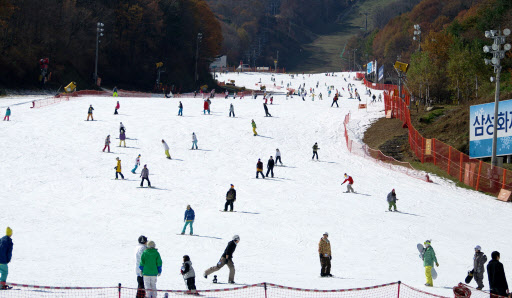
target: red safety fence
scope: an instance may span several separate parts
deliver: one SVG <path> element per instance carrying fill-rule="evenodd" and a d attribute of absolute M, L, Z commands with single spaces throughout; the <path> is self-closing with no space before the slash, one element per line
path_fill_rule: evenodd
<path fill-rule="evenodd" d="M 445 298 L 449 297 L 432 294 L 415 288 L 399 282 L 360 288 L 327 290 L 306 289 L 283 286 L 270 283 L 261 283 L 230 288 L 206 290 L 197 290 L 196 292 L 199 296 L 216 297 L 249 297 L 268 298 L 293 297 L 316 298 L 342 298 L 357 297 L 380 298 L 410 298 L 434 297 Z M 133 288 L 126 288 L 121 286 L 113 287 L 59 287 L 37 286 L 7 283 L 14 288 L 0 292 L 2 297 L 120 297 L 144 297 L 144 290 Z M 196 294 L 186 290 L 157 290 L 158 297 L 181 297 L 188 294 Z M 489 294 L 472 288 L 467 287 L 470 293 L 474 293 L 473 297 L 482 297 L 485 293 L 489 298 Z M 146 290 L 145 296 L 148 297 L 151 291 Z M 468 296 L 455 296 L 458 297 L 470 297 Z M 500 297 L 492 295 L 493 298 Z"/>
<path fill-rule="evenodd" d="M 210 72 L 256 72 L 277 73 L 286 73 L 286 68 L 277 68 L 277 69 L 269 67 L 270 68 L 266 69 L 259 67 L 243 67 L 243 70 L 236 69 L 240 66 L 235 66 L 237 67 L 224 67 L 210 68 Z"/>
<path fill-rule="evenodd" d="M 382 84 L 376 84 L 365 80 L 364 83 L 367 87 L 381 90 L 385 90 L 384 97 L 385 113 L 393 118 L 400 119 L 403 123 L 403 127 L 408 128 L 409 144 L 412 151 L 419 160 L 423 163 L 432 163 L 444 171 L 449 175 L 477 191 L 481 191 L 495 195 L 499 194 L 501 189 L 512 190 L 512 174 L 508 174 L 508 170 L 474 159 L 450 146 L 434 138 L 430 139 L 425 138 L 413 127 L 410 116 L 410 97 L 406 90 L 403 91 L 404 98 L 400 99 L 398 95 L 398 88 L 396 85 Z"/>

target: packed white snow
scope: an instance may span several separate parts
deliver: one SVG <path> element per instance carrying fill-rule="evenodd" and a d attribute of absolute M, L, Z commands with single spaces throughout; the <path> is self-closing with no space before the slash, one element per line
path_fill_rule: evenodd
<path fill-rule="evenodd" d="M 26 102 L 12 107 L 11 121 L 1 122 L 1 229 L 10 226 L 13 230 L 14 251 L 7 282 L 60 286 L 117 286 L 136 287 L 135 252 L 138 237 L 143 234 L 155 242 L 163 260 L 163 271 L 157 282 L 158 289 L 186 289 L 180 271 L 183 255 L 190 255 L 196 275 L 197 289 L 228 287 L 202 278 L 204 270 L 216 264 L 233 235 L 238 234 L 241 240 L 234 254 L 237 283 L 248 284 L 266 282 L 304 288 L 333 289 L 360 287 L 398 281 L 439 294 L 451 295 L 451 287 L 463 280 L 471 266 L 475 246 L 480 245 L 490 260 L 492 250 L 500 251 L 506 272 L 512 272 L 511 206 L 481 193 L 457 187 L 434 176 L 434 183 L 427 183 L 387 169 L 347 152 L 343 132 L 343 117 L 351 111 L 350 130 L 359 138 L 371 121 L 384 116 L 383 103 L 369 105 L 368 110 L 357 110 L 357 99 L 348 99 L 347 82 L 354 83 L 364 102 L 369 101 L 363 85 L 346 72 L 331 76 L 320 74 L 291 77 L 285 74 L 275 74 L 277 86 L 296 88 L 305 82 L 308 95 L 304 101 L 298 96 L 274 95 L 274 104 L 268 106 L 273 117 L 264 117 L 263 98 L 226 99 L 220 94 L 212 100 L 211 115 L 204 115 L 202 98 L 129 98 L 81 97 L 39 109 L 30 109 L 32 97 L 13 97 L 0 100 L 3 114 L 7 105 Z M 440 265 L 433 289 L 426 288 L 423 264 L 415 246 L 431 238 Z M 236 85 L 256 89 L 259 79 L 272 90 L 271 74 L 255 73 L 219 74 L 219 81 L 235 80 Z M 320 278 L 318 243 L 324 232 L 328 232 L 333 254 L 331 273 L 338 278 Z M 280 149 L 284 166 L 276 166 L 274 179 L 255 179 L 258 157 L 266 164 L 270 156 L 275 156 L 276 147 Z M 139 153 L 142 165 L 147 164 L 153 189 L 139 188 L 141 166 L 134 175 L 130 172 Z M 180 234 L 187 203 L 195 210 L 194 237 Z M 230 183 L 237 189 L 236 212 L 221 212 Z M 399 213 L 387 212 L 386 195 L 395 188 Z M 326 85 L 341 91 L 340 108 L 331 108 L 333 93 L 328 98 Z M 346 185 L 340 186 L 345 172 L 353 177 L 356 194 L 345 194 Z M 118 147 L 120 121 L 126 126 L 127 147 Z M 127 180 L 115 180 L 116 156 L 122 160 L 122 172 Z M 111 134 L 111 153 L 102 153 L 105 137 Z M 220 281 L 227 282 L 228 270 L 226 266 L 216 273 Z M 169 144 L 172 160 L 165 159 L 162 138 Z M 319 144 L 319 161 L 312 161 L 312 145 Z M 85 121 L 90 104 L 94 107 L 94 122 Z M 199 150 L 191 150 L 193 131 L 197 135 Z M 258 136 L 252 136 L 251 119 L 256 120 Z M 184 104 L 183 117 L 177 117 L 179 100 Z M 234 104 L 236 118 L 228 117 L 230 103 Z M 113 115 L 117 99 L 121 106 L 118 115 Z M 309 88 L 315 88 L 315 101 L 311 100 Z"/>

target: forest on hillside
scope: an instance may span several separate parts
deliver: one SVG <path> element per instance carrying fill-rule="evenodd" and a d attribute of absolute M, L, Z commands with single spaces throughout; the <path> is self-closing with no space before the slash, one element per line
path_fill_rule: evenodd
<path fill-rule="evenodd" d="M 104 23 L 104 36 L 100 38 L 99 51 L 98 76 L 102 78 L 102 85 L 124 88 L 149 90 L 154 89 L 157 75 L 156 63 L 163 62 L 161 80 L 162 84 L 172 84 L 183 90 L 197 88 L 194 78 L 196 45 L 198 32 L 203 35 L 199 48 L 198 67 L 200 82 L 212 81 L 207 65 L 220 53 L 222 42 L 221 25 L 204 0 L 4 0 L 0 0 L 0 66 L 3 74 L 0 78 L 0 86 L 9 88 L 30 87 L 36 85 L 40 71 L 38 61 L 42 58 L 50 58 L 48 72 L 52 73 L 49 84 L 57 87 L 76 80 L 79 89 L 90 88 L 93 84 L 96 42 L 96 28 L 98 22 Z"/>

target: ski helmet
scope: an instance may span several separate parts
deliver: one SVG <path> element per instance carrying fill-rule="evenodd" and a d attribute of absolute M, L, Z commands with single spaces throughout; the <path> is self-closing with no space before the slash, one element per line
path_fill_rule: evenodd
<path fill-rule="evenodd" d="M 239 235 L 234 235 L 233 238 L 234 241 L 239 241 L 240 239 Z"/>
<path fill-rule="evenodd" d="M 147 239 L 146 236 L 142 235 L 138 238 L 138 242 L 141 244 L 143 244 L 147 243 Z"/>

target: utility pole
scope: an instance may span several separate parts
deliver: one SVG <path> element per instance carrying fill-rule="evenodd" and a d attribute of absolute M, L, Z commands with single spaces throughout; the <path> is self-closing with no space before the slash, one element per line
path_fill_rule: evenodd
<path fill-rule="evenodd" d="M 104 23 L 99 22 L 97 23 L 96 38 L 96 48 L 95 63 L 94 82 L 95 85 L 98 85 L 98 59 L 99 43 L 101 42 L 99 38 L 104 35 L 103 33 L 104 31 L 103 26 L 104 28 Z"/>
<path fill-rule="evenodd" d="M 366 15 L 365 16 L 365 34 L 367 31 L 367 18 L 369 13 L 368 12 L 364 12 L 360 14 Z"/>
<path fill-rule="evenodd" d="M 196 46 L 195 69 L 195 82 L 197 86 L 198 77 L 198 73 L 197 68 L 198 64 L 199 46 L 200 43 L 202 39 L 202 33 L 198 33 L 197 35 Z"/>

